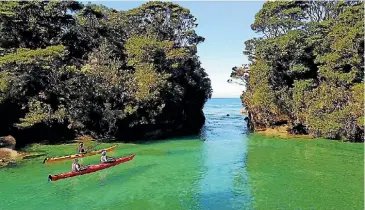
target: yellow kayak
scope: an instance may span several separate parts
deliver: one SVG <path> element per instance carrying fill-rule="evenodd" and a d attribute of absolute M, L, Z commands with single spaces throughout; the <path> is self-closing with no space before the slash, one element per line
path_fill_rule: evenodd
<path fill-rule="evenodd" d="M 56 162 L 61 161 L 68 160 L 76 158 L 81 158 L 89 156 L 92 156 L 97 154 L 101 154 L 103 150 L 107 151 L 111 151 L 115 149 L 118 145 L 114 145 L 108 148 L 97 150 L 91 151 L 84 154 L 76 154 L 64 156 L 61 157 L 47 158 L 44 159 L 43 163 Z"/>

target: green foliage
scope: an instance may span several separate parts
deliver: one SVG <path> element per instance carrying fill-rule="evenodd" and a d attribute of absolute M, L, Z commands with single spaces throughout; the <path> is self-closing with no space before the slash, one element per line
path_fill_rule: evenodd
<path fill-rule="evenodd" d="M 299 122 L 303 123 L 303 119 L 304 121 L 306 115 L 305 114 L 307 107 L 307 105 L 306 100 L 307 100 L 306 96 L 311 90 L 313 86 L 313 80 L 297 80 L 294 82 L 293 93 L 293 104 L 294 102 L 293 110 L 298 120 L 302 120 Z"/>
<path fill-rule="evenodd" d="M 255 20 L 251 27 L 254 31 L 258 32 L 262 32 L 264 34 L 268 37 L 276 37 L 280 35 L 284 34 L 291 30 L 295 29 L 304 24 L 300 21 L 304 19 L 304 13 L 303 9 L 307 5 L 303 2 L 296 1 L 292 1 L 278 2 L 280 1 L 272 2 L 269 1 L 265 3 L 263 7 L 255 16 Z"/>
<path fill-rule="evenodd" d="M 349 85 L 355 82 L 359 82 L 363 77 L 364 67 L 364 53 L 363 55 L 364 47 L 364 33 L 363 26 L 364 14 L 363 5 L 348 7 L 335 19 L 331 20 L 330 24 L 331 26 L 327 38 L 323 43 L 324 46 L 328 46 L 329 51 L 316 51 L 317 56 L 316 61 L 319 65 L 319 75 L 330 82 L 339 85 Z"/>
<path fill-rule="evenodd" d="M 8 64 L 16 64 L 14 65 L 28 64 L 32 63 L 36 61 L 39 62 L 44 60 L 47 61 L 51 61 L 49 60 L 60 58 L 64 56 L 65 48 L 64 46 L 60 45 L 56 46 L 51 46 L 44 49 L 38 49 L 34 50 L 19 48 L 15 53 L 11 53 L 7 54 L 4 56 L 0 57 L 0 66 L 2 66 Z"/>
<path fill-rule="evenodd" d="M 135 74 L 135 78 L 137 85 L 138 88 L 136 93 L 136 97 L 137 101 L 143 101 L 143 100 L 147 101 L 152 99 L 158 96 L 161 88 L 163 88 L 167 78 L 164 77 L 154 70 L 154 68 L 152 64 L 147 64 L 145 65 L 139 65 L 139 66 L 136 70 Z"/>
<path fill-rule="evenodd" d="M 7 135 L 11 132 L 21 136 L 23 131 L 31 132 L 37 138 L 46 138 L 36 129 L 51 130 L 55 128 L 69 131 L 75 135 L 91 135 L 95 137 L 114 137 L 126 139 L 148 138 L 145 133 L 170 126 L 172 131 L 192 131 L 196 133 L 202 125 L 201 119 L 195 122 L 191 119 L 204 118 L 201 113 L 204 103 L 212 95 L 210 82 L 196 55 L 196 45 L 205 39 L 195 34 L 196 19 L 188 10 L 176 4 L 159 2 L 149 2 L 138 8 L 127 11 L 117 11 L 101 5 L 83 4 L 73 1 L 53 1 L 47 2 L 28 1 L 24 2 L 0 2 L 0 83 L 0 115 L 10 117 L 0 122 L 1 132 Z"/>
<path fill-rule="evenodd" d="M 12 16 L 16 14 L 12 11 L 19 5 L 18 2 L 14 1 L 7 1 L 2 4 L 1 3 L 0 12 L 0 16 L 6 17 L 7 16 Z"/>
<path fill-rule="evenodd" d="M 251 62 L 247 70 L 233 69 L 231 77 L 235 79 L 240 79 L 247 87 L 243 95 L 243 102 L 249 111 L 252 125 L 269 127 L 285 122 L 290 126 L 293 131 L 300 128 L 299 132 L 331 138 L 355 141 L 363 141 L 364 129 L 363 123 L 364 119 L 363 107 L 364 101 L 363 79 L 364 75 L 364 17 L 363 2 L 298 2 L 294 1 L 284 2 L 266 2 L 263 7 L 256 15 L 252 29 L 264 35 L 263 37 L 247 40 L 245 53 Z"/>
<path fill-rule="evenodd" d="M 0 103 L 5 99 L 6 95 L 7 94 L 11 84 L 10 83 L 10 73 L 7 71 L 1 71 L 0 74 Z"/>
<path fill-rule="evenodd" d="M 354 140 L 356 136 L 356 116 L 352 112 L 351 97 L 350 99 L 351 94 L 343 87 L 335 88 L 328 85 L 324 84 L 313 90 L 307 97 L 307 102 L 308 106 L 307 113 L 308 115 L 306 124 L 308 124 L 310 131 L 316 135 L 320 136 L 324 136 L 328 138 L 341 138 Z M 348 126 L 353 129 L 342 129 Z"/>
<path fill-rule="evenodd" d="M 261 60 L 259 60 L 250 65 L 250 77 L 247 84 L 249 89 L 243 94 L 243 101 L 246 107 L 249 107 L 250 110 L 256 110 L 252 114 L 252 118 L 254 118 L 258 128 L 260 124 L 261 125 L 269 126 L 270 125 L 280 118 L 280 116 L 275 114 L 275 110 L 277 110 L 276 97 L 275 93 L 271 91 L 271 88 L 269 83 L 271 75 L 270 74 L 270 69 L 269 65 Z"/>
<path fill-rule="evenodd" d="M 66 110 L 62 107 L 58 109 L 54 112 L 50 106 L 49 104 L 46 104 L 39 101 L 33 100 L 31 101 L 30 101 L 28 105 L 29 107 L 29 111 L 26 115 L 25 118 L 20 119 L 21 123 L 17 124 L 18 127 L 23 128 L 27 128 L 33 126 L 38 123 L 45 122 L 49 122 L 53 120 L 57 120 L 58 122 L 62 122 L 65 117 L 66 113 Z"/>
<path fill-rule="evenodd" d="M 204 41 L 203 37 L 197 35 L 194 29 L 197 26 L 195 17 L 191 14 L 189 10 L 171 2 L 151 1 L 153 2 L 148 2 L 137 8 L 124 13 L 126 21 L 125 25 L 129 33 L 134 35 L 143 34 L 152 34 L 156 35 L 158 40 L 168 40 L 179 46 L 194 46 Z"/>

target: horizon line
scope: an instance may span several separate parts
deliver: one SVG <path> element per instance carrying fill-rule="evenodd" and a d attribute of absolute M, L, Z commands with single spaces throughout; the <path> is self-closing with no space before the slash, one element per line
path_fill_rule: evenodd
<path fill-rule="evenodd" d="M 240 97 L 212 97 L 209 99 L 240 99 Z"/>

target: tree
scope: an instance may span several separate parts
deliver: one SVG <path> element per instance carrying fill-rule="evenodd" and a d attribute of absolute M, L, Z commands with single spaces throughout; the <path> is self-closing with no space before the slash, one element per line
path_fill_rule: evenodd
<path fill-rule="evenodd" d="M 284 124 L 289 125 L 289 132 L 304 133 L 331 138 L 355 141 L 363 141 L 364 127 L 358 122 L 363 122 L 363 114 L 356 109 L 363 106 L 363 101 L 353 95 L 359 94 L 360 86 L 363 82 L 364 73 L 364 28 L 363 23 L 364 17 L 363 2 L 302 2 L 290 1 L 288 2 L 267 2 L 256 15 L 252 29 L 259 33 L 263 33 L 263 37 L 247 40 L 245 53 L 249 58 L 249 68 L 234 68 L 230 77 L 242 81 L 247 87 L 243 95 L 243 102 L 249 113 L 251 124 L 258 129 Z"/>
<path fill-rule="evenodd" d="M 204 104 L 211 94 L 210 82 L 196 55 L 196 45 L 204 40 L 194 32 L 195 20 L 190 11 L 175 4 L 158 2 L 151 2 L 129 11 L 117 11 L 101 5 L 83 4 L 72 1 L 60 1 L 42 2 L 30 1 L 28 2 L 0 2 L 0 77 L 0 114 L 7 117 L 0 124 L 1 128 L 0 135 L 12 133 L 20 144 L 29 142 L 28 135 L 36 139 L 51 139 L 55 141 L 72 138 L 76 135 L 91 135 L 95 137 L 113 137 L 132 140 L 136 139 L 157 138 L 170 135 L 198 133 L 205 118 L 201 111 Z M 156 134 L 156 130 L 162 131 Z"/>

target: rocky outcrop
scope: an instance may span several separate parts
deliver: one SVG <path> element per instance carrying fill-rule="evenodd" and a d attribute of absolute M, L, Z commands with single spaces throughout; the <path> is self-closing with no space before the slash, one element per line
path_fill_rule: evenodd
<path fill-rule="evenodd" d="M 0 166 L 6 166 L 15 164 L 19 156 L 18 152 L 12 149 L 6 148 L 0 148 Z"/>
<path fill-rule="evenodd" d="M 248 111 L 248 115 L 246 119 L 245 119 L 247 122 L 247 127 L 250 129 L 248 130 L 254 131 L 255 129 L 254 123 L 252 117 L 251 113 L 249 112 Z"/>
<path fill-rule="evenodd" d="M 245 109 L 241 109 L 240 112 L 242 114 L 243 114 L 247 115 L 248 113 L 249 112 Z"/>
<path fill-rule="evenodd" d="M 5 166 L 14 165 L 19 156 L 18 152 L 14 150 L 16 145 L 16 141 L 14 137 L 9 135 L 10 136 L 6 136 L 0 137 L 0 166 Z"/>
<path fill-rule="evenodd" d="M 313 136 L 311 135 L 306 134 L 302 133 L 297 133 L 293 132 L 293 128 L 289 127 L 285 119 L 281 118 L 280 117 L 281 121 L 275 121 L 275 123 L 269 126 L 263 124 L 257 123 L 258 121 L 252 116 L 258 113 L 253 113 L 249 111 L 247 117 L 243 120 L 247 121 L 247 126 L 251 131 L 267 136 L 271 137 L 290 138 L 313 138 Z"/>
<path fill-rule="evenodd" d="M 255 131 L 258 133 L 267 136 L 272 137 L 289 138 L 293 138 L 310 139 L 314 138 L 313 136 L 309 135 L 297 134 L 293 134 L 290 132 L 290 128 L 286 125 L 283 125 L 279 126 L 275 126 L 271 128 L 266 128 L 265 130 Z"/>
<path fill-rule="evenodd" d="M 15 149 L 16 143 L 16 141 L 14 137 L 9 135 L 10 136 L 6 136 L 0 137 L 0 147 L 5 147 L 11 149 Z"/>
<path fill-rule="evenodd" d="M 147 140 L 151 140 L 171 138 L 184 136 L 195 135 L 199 134 L 205 122 L 205 118 L 204 114 L 202 110 L 194 111 L 196 112 L 192 112 L 183 116 L 183 115 L 176 116 L 175 120 L 172 122 L 168 122 L 152 124 L 138 125 L 133 127 L 123 126 L 123 130 L 117 135 L 115 139 L 125 142 L 129 142 Z"/>

